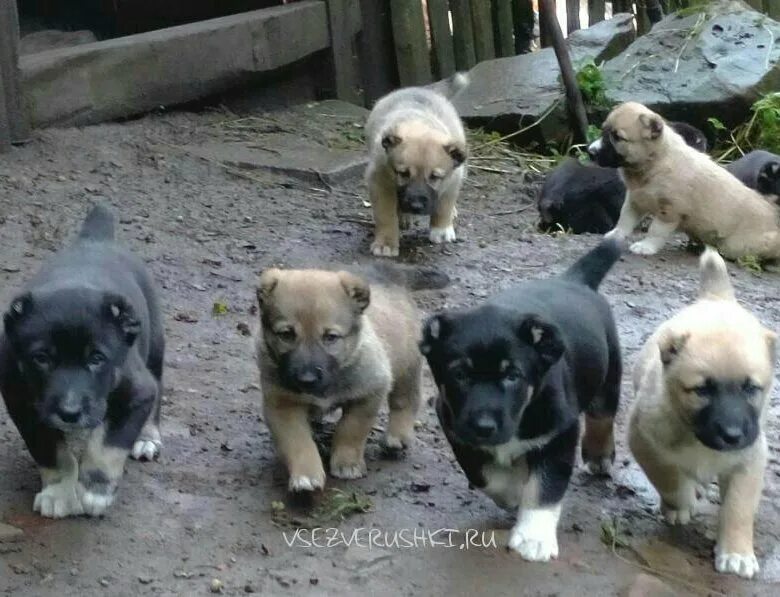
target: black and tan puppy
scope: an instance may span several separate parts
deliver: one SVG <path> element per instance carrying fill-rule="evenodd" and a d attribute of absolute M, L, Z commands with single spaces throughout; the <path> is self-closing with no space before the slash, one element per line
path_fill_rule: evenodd
<path fill-rule="evenodd" d="M 629 425 L 629 443 L 634 456 L 660 494 L 662 511 L 669 524 L 686 524 L 695 512 L 698 486 L 717 478 L 721 496 L 720 518 L 715 553 L 715 566 L 718 571 L 751 578 L 760 570 L 753 548 L 754 518 L 761 495 L 768 452 L 764 429 L 773 377 L 776 335 L 762 326 L 757 318 L 737 303 L 724 261 L 714 250 L 707 248 L 701 259 L 701 288 L 698 300 L 661 325 L 641 351 L 633 375 L 636 398 Z"/>
<path fill-rule="evenodd" d="M 164 346 L 163 329 L 153 283 L 142 261 L 114 242 L 113 215 L 99 205 L 90 212 L 76 242 L 49 261 L 13 302 L 4 318 L 5 332 L 0 341 L 0 389 L 8 410 L 40 470 L 43 487 L 34 500 L 34 509 L 49 518 L 82 514 L 101 515 L 112 505 L 127 456 L 152 459 L 160 450 L 159 415 Z"/>
<path fill-rule="evenodd" d="M 756 190 L 763 195 L 771 196 L 776 202 L 780 196 L 780 156 L 764 150 L 755 150 L 743 156 L 739 159 L 727 165 L 726 169 L 730 172 L 748 187 Z"/>
<path fill-rule="evenodd" d="M 420 331 L 419 313 L 405 289 L 391 284 L 370 285 L 364 278 L 342 271 L 269 269 L 262 274 L 257 291 L 261 317 L 261 332 L 256 347 L 264 399 L 264 413 L 278 452 L 289 473 L 289 490 L 308 491 L 324 488 L 326 474 L 312 434 L 308 417 L 341 407 L 343 413 L 336 429 L 330 456 L 330 474 L 344 480 L 366 475 L 365 444 L 381 407 L 387 400 L 390 408 L 389 424 L 384 441 L 387 448 L 398 450 L 411 444 L 420 398 L 420 376 L 422 361 L 417 348 Z"/>
<path fill-rule="evenodd" d="M 582 412 L 587 413 L 582 449 L 583 458 L 593 473 L 609 472 L 614 458 L 613 420 L 618 407 L 622 369 L 619 341 L 609 305 L 595 289 L 622 253 L 618 241 L 607 240 L 579 260 L 562 276 L 544 280 L 529 281 L 501 293 L 476 309 L 434 315 L 424 326 L 421 350 L 426 356 L 439 391 L 437 411 L 441 425 L 468 480 L 505 508 L 519 508 L 517 523 L 510 533 L 509 546 L 528 560 L 545 561 L 558 556 L 557 528 L 562 502 L 574 466 Z"/>
<path fill-rule="evenodd" d="M 537 205 L 540 215 L 540 229 L 547 231 L 556 230 L 569 231 L 575 234 L 590 233 L 607 233 L 615 227 L 625 198 L 626 188 L 617 169 L 583 164 L 572 158 L 565 160 L 547 175 L 538 198 Z M 705 135 L 697 128 L 682 122 L 669 123 L 684 139 L 688 145 L 702 152 L 707 152 L 707 141 Z"/>

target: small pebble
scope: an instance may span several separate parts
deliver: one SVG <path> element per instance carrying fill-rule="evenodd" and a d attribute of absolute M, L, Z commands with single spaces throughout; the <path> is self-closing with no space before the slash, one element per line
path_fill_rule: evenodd
<path fill-rule="evenodd" d="M 210 586 L 210 592 L 217 594 L 222 593 L 224 589 L 224 585 L 221 580 L 214 578 L 216 579 L 212 579 Z"/>

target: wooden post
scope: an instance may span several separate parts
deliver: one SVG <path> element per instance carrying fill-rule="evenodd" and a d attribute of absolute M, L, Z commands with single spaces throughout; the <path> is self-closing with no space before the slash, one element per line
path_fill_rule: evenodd
<path fill-rule="evenodd" d="M 359 69 L 353 46 L 353 39 L 350 33 L 354 28 L 350 26 L 351 20 L 360 18 L 360 8 L 357 0 L 327 0 L 327 7 L 330 36 L 331 54 L 335 80 L 335 89 L 337 98 L 351 103 L 362 105 L 363 101 L 360 92 L 358 73 Z"/>
<path fill-rule="evenodd" d="M 766 0 L 766 10 L 769 17 L 776 20 L 780 20 L 780 0 Z"/>
<path fill-rule="evenodd" d="M 533 8 L 531 0 L 513 0 L 512 4 L 513 10 L 514 35 L 515 43 L 515 54 L 522 54 L 530 52 L 533 40 L 534 19 Z"/>
<path fill-rule="evenodd" d="M 645 0 L 646 13 L 649 21 L 650 27 L 664 18 L 664 11 L 660 0 Z"/>
<path fill-rule="evenodd" d="M 513 17 L 512 0 L 493 0 L 493 18 L 496 56 L 504 57 L 515 55 L 514 46 L 513 32 L 514 24 Z"/>
<path fill-rule="evenodd" d="M 477 62 L 488 60 L 495 58 L 495 47 L 493 29 L 492 0 L 477 0 L 471 2 L 471 8 L 474 36 L 475 50 Z"/>
<path fill-rule="evenodd" d="M 588 0 L 588 24 L 591 26 L 599 22 L 604 21 L 605 17 L 605 0 Z"/>
<path fill-rule="evenodd" d="M 551 45 L 550 32 L 544 25 L 547 19 L 544 11 L 551 10 L 551 15 L 557 24 L 556 0 L 552 0 L 552 3 L 538 1 L 540 43 L 541 47 L 548 47 Z"/>
<path fill-rule="evenodd" d="M 8 150 L 12 142 L 24 140 L 28 132 L 27 124 L 23 114 L 19 81 L 18 55 L 19 29 L 16 0 L 0 0 L 0 151 Z"/>
<path fill-rule="evenodd" d="M 588 121 L 584 103 L 576 78 L 566 44 L 555 13 L 554 0 L 540 0 L 540 12 L 543 16 L 540 26 L 548 31 L 548 35 L 557 57 L 567 97 L 567 104 L 576 141 L 582 143 L 587 142 Z"/>
<path fill-rule="evenodd" d="M 477 63 L 474 42 L 474 32 L 472 22 L 470 0 L 450 0 L 450 8 L 452 16 L 453 26 L 453 36 L 456 64 L 458 70 L 469 70 Z"/>
<path fill-rule="evenodd" d="M 402 86 L 424 85 L 432 82 L 431 64 L 426 35 L 423 10 L 421 0 L 393 0 L 391 4 L 391 14 L 400 82 Z"/>
<path fill-rule="evenodd" d="M 581 29 L 580 20 L 580 4 L 579 0 L 566 0 L 567 26 L 567 31 L 570 35 L 574 31 Z"/>
<path fill-rule="evenodd" d="M 637 35 L 643 35 L 649 31 L 651 26 L 648 17 L 646 7 L 644 0 L 637 0 L 635 11 L 635 17 L 637 25 Z"/>
<path fill-rule="evenodd" d="M 397 87 L 399 83 L 398 70 L 395 54 L 390 7 L 391 0 L 360 0 L 360 4 L 362 20 L 362 31 L 360 35 L 361 67 L 364 91 L 365 106 L 372 106 L 374 102 Z"/>
<path fill-rule="evenodd" d="M 450 29 L 449 16 L 449 5 L 448 0 L 427 0 L 428 12 L 434 56 L 438 78 L 443 79 L 448 77 L 455 73 L 456 67 L 453 39 Z"/>
<path fill-rule="evenodd" d="M 759 12 L 763 12 L 763 1 L 761 0 L 745 0 L 745 2 L 755 10 Z"/>

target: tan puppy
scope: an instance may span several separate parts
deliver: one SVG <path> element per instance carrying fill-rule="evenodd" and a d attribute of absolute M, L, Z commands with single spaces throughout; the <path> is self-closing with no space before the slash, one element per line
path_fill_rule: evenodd
<path fill-rule="evenodd" d="M 366 172 L 366 181 L 374 214 L 375 238 L 370 250 L 376 256 L 397 256 L 399 252 L 399 226 L 406 226 L 410 215 L 430 215 L 430 240 L 434 243 L 451 242 L 455 240 L 454 220 L 457 214 L 456 203 L 466 172 L 465 162 L 467 153 L 465 133 L 460 117 L 450 101 L 438 92 L 423 87 L 411 87 L 395 91 L 379 100 L 369 116 L 366 126 L 366 136 L 369 154 L 369 162 Z M 453 95 L 469 84 L 465 75 L 456 75 L 451 86 Z"/>
<path fill-rule="evenodd" d="M 415 418 L 420 402 L 421 357 L 417 346 L 420 336 L 419 313 L 404 290 L 397 287 L 369 286 L 363 279 L 346 272 L 270 269 L 262 274 L 257 291 L 261 315 L 261 332 L 256 345 L 264 399 L 264 413 L 279 454 L 290 474 L 289 487 L 291 491 L 309 491 L 325 487 L 325 471 L 310 429 L 309 415 L 341 407 L 344 411 L 334 436 L 330 459 L 330 473 L 337 478 L 357 478 L 366 475 L 364 451 L 367 438 L 375 423 L 379 407 L 389 398 L 390 418 L 384 442 L 389 449 L 399 449 L 411 443 Z"/>
<path fill-rule="evenodd" d="M 627 193 L 617 225 L 609 234 L 624 237 L 630 235 L 645 215 L 653 216 L 646 238 L 631 245 L 630 250 L 636 254 L 651 255 L 657 253 L 677 229 L 704 243 L 717 247 L 726 258 L 735 259 L 750 255 L 762 259 L 780 258 L 780 210 L 757 192 L 748 188 L 729 172 L 712 161 L 709 156 L 692 148 L 657 114 L 640 104 L 629 102 L 620 105 L 611 112 L 604 124 L 602 137 L 589 147 L 589 153 L 602 166 L 618 167 L 627 188 Z"/>
<path fill-rule="evenodd" d="M 633 373 L 636 398 L 630 421 L 629 440 L 631 451 L 661 496 L 661 509 L 667 521 L 673 524 L 686 524 L 694 513 L 698 485 L 718 479 L 721 496 L 718 536 L 715 551 L 715 569 L 749 578 L 760 570 L 753 550 L 753 525 L 763 486 L 763 474 L 767 459 L 767 442 L 763 431 L 773 377 L 776 336 L 736 302 L 724 260 L 713 249 L 707 248 L 701 259 L 701 289 L 699 299 L 659 327 L 641 351 Z"/>

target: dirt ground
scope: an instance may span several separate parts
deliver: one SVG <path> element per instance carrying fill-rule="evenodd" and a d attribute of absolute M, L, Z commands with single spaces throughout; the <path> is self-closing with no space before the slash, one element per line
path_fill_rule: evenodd
<path fill-rule="evenodd" d="M 9 595 L 205 595 L 216 578 L 225 594 L 397 595 L 621 595 L 641 571 L 638 562 L 664 574 L 676 594 L 777 595 L 780 590 L 780 450 L 773 448 L 757 525 L 757 549 L 763 572 L 753 583 L 714 574 L 710 555 L 716 524 L 716 489 L 711 487 L 702 515 L 686 531 L 669 529 L 658 520 L 656 496 L 629 455 L 623 439 L 627 408 L 632 398 L 626 375 L 619 427 L 618 460 L 614 479 L 590 479 L 582 470 L 575 473 L 560 526 L 560 559 L 548 564 L 529 564 L 502 548 L 514 517 L 468 486 L 440 432 L 430 402 L 421 414 L 417 443 L 403 460 L 383 460 L 375 432 L 368 447 L 369 477 L 355 482 L 329 481 L 329 487 L 355 492 L 372 503 L 368 511 L 322 527 L 411 533 L 444 529 L 495 531 L 496 547 L 460 549 L 462 536 L 454 535 L 452 546 L 376 547 L 358 546 L 308 547 L 286 543 L 292 536 L 284 521 L 301 507 L 285 503 L 286 483 L 261 416 L 261 400 L 250 340 L 240 330 L 253 324 L 254 279 L 265 266 L 366 262 L 371 230 L 359 180 L 331 188 L 294 179 L 255 173 L 252 181 L 175 150 L 170 146 L 198 142 L 214 114 L 166 114 L 126 123 L 44 132 L 0 160 L 0 304 L 7 304 L 24 279 L 76 230 L 90 203 L 106 199 L 119 213 L 121 238 L 145 258 L 162 287 L 168 343 L 165 377 L 164 450 L 158 463 L 129 463 L 116 505 L 104 519 L 44 520 L 30 510 L 40 483 L 32 462 L 5 411 L 0 412 L 0 521 L 24 530 L 18 542 L 0 543 L 0 590 Z M 559 272 L 598 240 L 595 236 L 548 236 L 534 231 L 533 185 L 522 172 L 507 176 L 475 171 L 464 189 L 458 226 L 461 242 L 445 247 L 430 246 L 421 228 L 403 236 L 403 261 L 438 266 L 453 278 L 449 288 L 416 294 L 424 311 L 474 304 L 515 281 Z M 640 345 L 657 324 L 691 299 L 697 286 L 696 256 L 684 250 L 682 238 L 655 258 L 625 257 L 607 278 L 602 289 L 614 308 L 628 369 Z M 756 274 L 730 267 L 740 296 L 773 329 L 780 328 L 780 285 L 777 274 Z M 771 446 L 779 446 L 777 417 L 780 407 L 775 389 L 768 431 Z M 615 552 L 602 541 L 602 522 L 617 530 L 621 546 Z M 228 306 L 227 314 L 213 315 L 214 302 Z M 426 371 L 425 397 L 435 394 Z"/>

